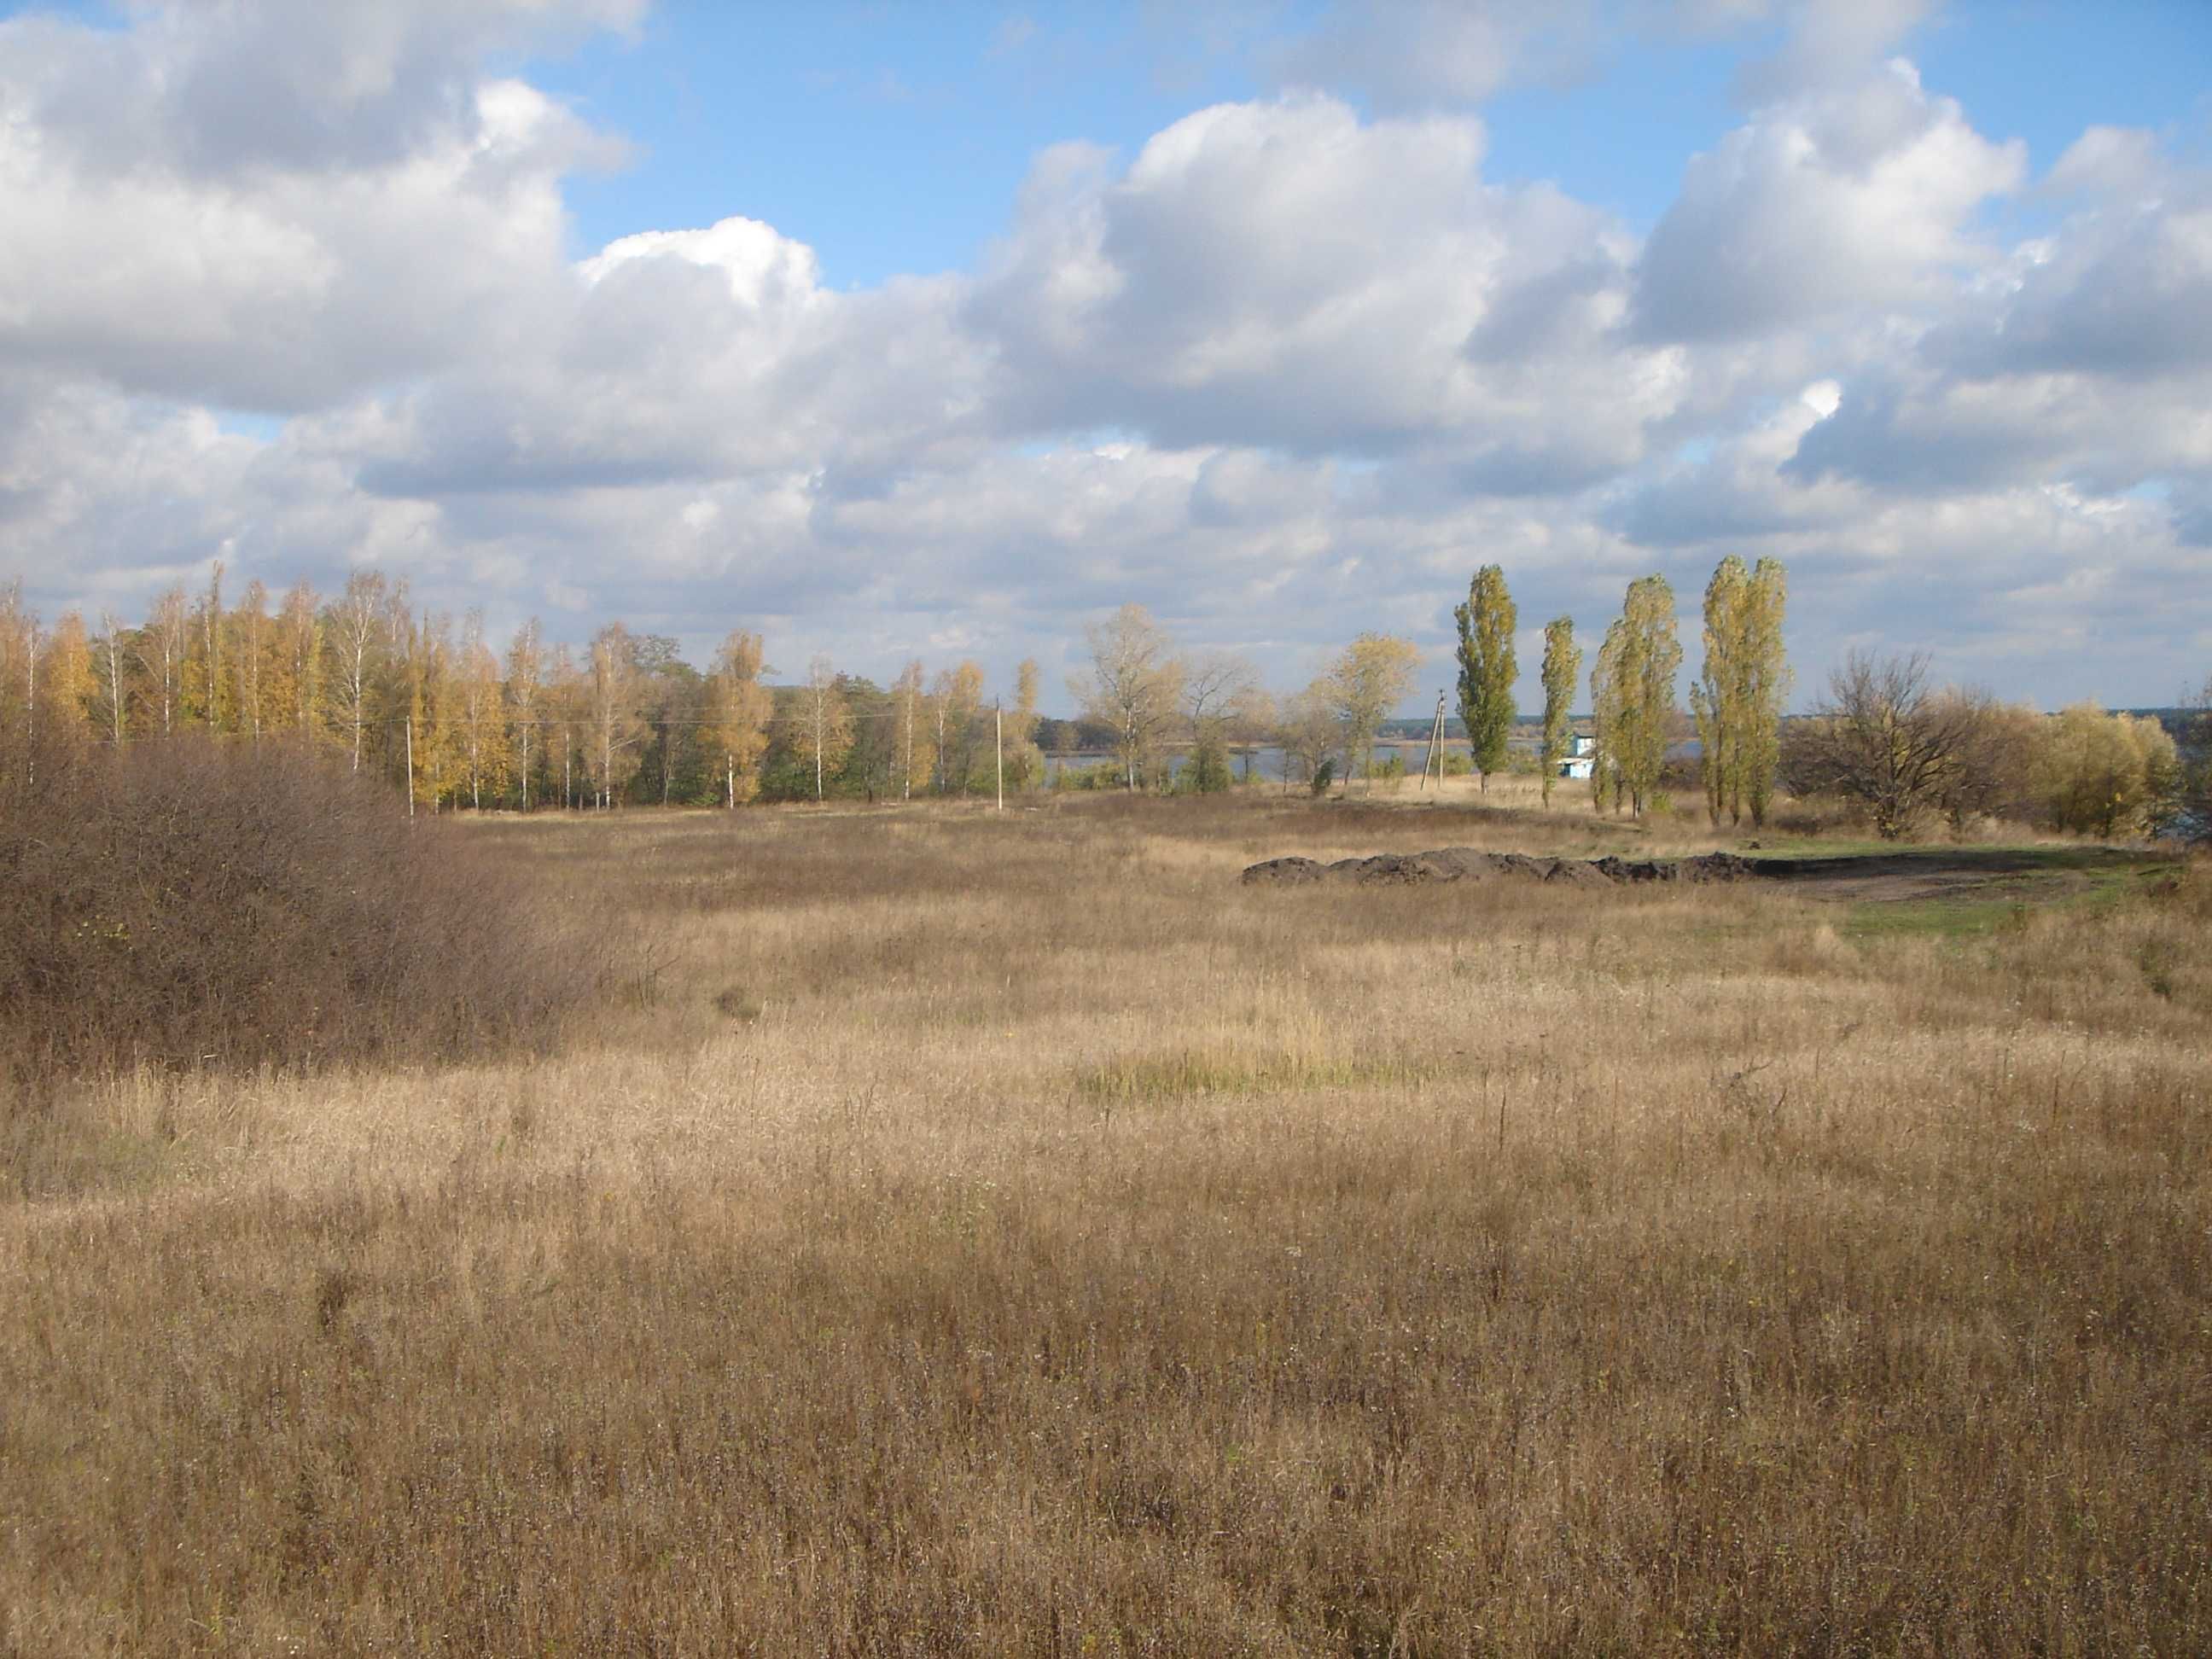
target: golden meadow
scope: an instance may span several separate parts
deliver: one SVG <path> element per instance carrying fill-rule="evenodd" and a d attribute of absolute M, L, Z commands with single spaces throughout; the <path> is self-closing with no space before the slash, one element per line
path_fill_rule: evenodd
<path fill-rule="evenodd" d="M 962 804 L 416 823 L 415 842 L 485 880 L 472 977 L 526 953 L 601 972 L 526 1040 L 253 1068 L 143 1065 L 17 1093 L 0 1225 L 0 1647 L 12 1653 L 2185 1653 L 2212 1638 L 2212 1154 L 2205 1047 L 2212 993 L 2212 869 L 2147 857 L 2115 876 L 2052 873 L 1936 902 L 1835 902 L 1781 884 L 1244 889 L 1249 862 L 1462 844 L 1542 854 L 1686 853 L 1735 844 L 1678 817 L 1635 830 L 1504 780 L 1425 798 L 1046 799 L 1000 814 Z"/>

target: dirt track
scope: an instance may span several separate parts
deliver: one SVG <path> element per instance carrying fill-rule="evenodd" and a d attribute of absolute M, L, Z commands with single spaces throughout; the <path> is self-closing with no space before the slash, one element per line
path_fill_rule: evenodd
<path fill-rule="evenodd" d="M 1810 897 L 1855 901 L 1911 900 L 1989 888 L 2073 889 L 2087 884 L 2094 872 L 2138 867 L 2146 855 L 2118 849 L 2090 848 L 1947 848 L 1802 859 L 1751 858 L 1723 852 L 1677 860 L 1564 860 L 1449 848 L 1414 854 L 1386 854 L 1324 863 L 1302 857 L 1278 858 L 1250 866 L 1242 874 L 1244 884 L 1301 885 L 1326 882 L 1375 885 L 1510 880 L 1601 886 L 1650 882 L 1778 881 Z"/>
<path fill-rule="evenodd" d="M 2106 848 L 1945 848 L 1798 860 L 1769 859 L 1748 860 L 1756 877 L 1787 882 L 1809 896 L 1838 900 L 1896 901 L 1954 896 L 1973 890 L 2013 889 L 2045 895 L 2087 887 L 2094 873 L 2139 868 L 2152 859 L 2144 854 Z"/>

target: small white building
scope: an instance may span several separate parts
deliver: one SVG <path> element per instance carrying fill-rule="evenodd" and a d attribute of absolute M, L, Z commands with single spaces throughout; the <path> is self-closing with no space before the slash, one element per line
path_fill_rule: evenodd
<path fill-rule="evenodd" d="M 1572 779 L 1589 780 L 1593 776 L 1596 748 L 1595 738 L 1591 736 L 1577 734 L 1572 738 L 1570 754 L 1560 762 L 1558 775 Z"/>

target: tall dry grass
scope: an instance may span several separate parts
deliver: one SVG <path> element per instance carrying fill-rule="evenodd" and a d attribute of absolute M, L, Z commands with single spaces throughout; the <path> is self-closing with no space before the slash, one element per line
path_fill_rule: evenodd
<path fill-rule="evenodd" d="M 76 1194 L 0 1209 L 0 1650 L 46 1652 L 2186 1652 L 2212 1632 L 2212 1224 L 2203 1036 L 2212 1008 L 2212 883 L 2200 869 L 2113 908 L 2035 916 L 1983 939 L 1848 939 L 1820 904 L 1769 889 L 1244 890 L 1243 862 L 1467 842 L 1531 852 L 1620 850 L 1592 817 L 1255 800 L 1080 803 L 1010 812 L 786 812 L 476 826 L 494 854 L 542 872 L 544 896 L 612 890 L 670 952 L 657 1001 L 609 1012 L 567 1053 L 538 1060 L 296 1079 L 117 1078 L 77 1100 L 90 1173 Z"/>

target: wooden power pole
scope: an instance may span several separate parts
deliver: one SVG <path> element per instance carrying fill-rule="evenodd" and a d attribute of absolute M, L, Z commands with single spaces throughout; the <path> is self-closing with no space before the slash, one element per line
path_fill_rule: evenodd
<path fill-rule="evenodd" d="M 1440 793 L 1443 773 L 1441 751 L 1445 715 L 1446 692 L 1439 690 L 1431 736 L 1424 763 L 1424 771 L 1419 788 L 1425 789 L 1431 763 L 1435 764 Z"/>

